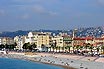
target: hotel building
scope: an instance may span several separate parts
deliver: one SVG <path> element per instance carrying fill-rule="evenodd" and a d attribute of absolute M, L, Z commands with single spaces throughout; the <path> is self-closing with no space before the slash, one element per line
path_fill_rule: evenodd
<path fill-rule="evenodd" d="M 42 45 L 44 45 L 44 47 L 49 47 L 50 41 L 50 37 L 51 33 L 49 32 L 29 32 L 28 35 L 25 40 L 25 43 L 29 43 L 28 42 L 31 44 L 35 43 L 36 44 L 38 49 L 41 50 L 42 49 Z"/>
<path fill-rule="evenodd" d="M 14 40 L 12 38 L 8 37 L 0 37 L 0 46 L 1 44 L 6 45 L 6 44 L 9 45 L 14 44 Z"/>
<path fill-rule="evenodd" d="M 25 42 L 25 37 L 27 36 L 17 36 L 15 37 L 14 38 L 14 43 L 15 41 L 17 45 L 16 48 L 16 49 L 23 50 L 23 48 L 22 48 Z"/>

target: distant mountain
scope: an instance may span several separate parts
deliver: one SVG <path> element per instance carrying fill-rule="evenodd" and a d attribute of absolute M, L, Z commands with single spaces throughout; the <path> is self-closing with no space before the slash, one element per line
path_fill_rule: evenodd
<path fill-rule="evenodd" d="M 40 29 L 42 30 L 36 30 L 33 32 L 51 32 L 53 35 L 53 33 L 57 35 L 58 34 L 61 32 L 63 32 L 63 30 L 46 30 Z"/>
<path fill-rule="evenodd" d="M 12 38 L 16 36 L 22 35 L 26 35 L 31 31 L 27 31 L 17 30 L 19 31 L 11 32 L 4 32 L 0 33 L 0 37 L 11 37 Z M 36 30 L 32 32 L 51 32 L 56 34 L 56 36 L 59 32 L 63 32 L 60 30 Z"/>
<path fill-rule="evenodd" d="M 77 36 L 81 37 L 92 36 L 97 37 L 101 37 L 102 34 L 104 34 L 104 27 L 90 27 L 88 28 L 82 28 L 78 29 Z"/>
<path fill-rule="evenodd" d="M 0 37 L 12 37 L 12 38 L 16 36 L 23 35 L 27 35 L 29 31 L 25 31 L 20 30 L 13 32 L 4 32 L 0 33 Z"/>
<path fill-rule="evenodd" d="M 75 31 L 75 36 L 80 37 L 84 37 L 89 36 L 100 37 L 103 33 L 104 35 L 104 27 L 91 27 L 87 28 L 78 28 L 76 32 Z M 31 31 L 26 31 L 18 30 L 19 31 L 11 32 L 0 32 L 0 37 L 12 37 L 12 38 L 16 36 L 22 35 L 26 35 L 29 34 L 27 33 Z M 41 29 L 39 30 L 34 30 L 34 32 L 51 32 L 53 35 L 53 33 L 57 35 L 58 34 L 61 32 L 66 33 L 67 33 L 72 36 L 74 28 L 73 30 L 45 30 Z"/>

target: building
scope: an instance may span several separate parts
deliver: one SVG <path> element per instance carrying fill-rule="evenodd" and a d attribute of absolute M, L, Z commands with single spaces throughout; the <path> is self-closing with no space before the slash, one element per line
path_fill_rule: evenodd
<path fill-rule="evenodd" d="M 74 46 L 84 46 L 84 44 L 88 44 L 88 43 L 92 45 L 94 44 L 94 38 L 92 37 L 77 37 L 73 39 L 74 43 Z"/>
<path fill-rule="evenodd" d="M 88 43 L 93 46 L 103 46 L 104 44 L 104 38 L 100 38 L 92 37 L 77 37 L 73 39 L 74 43 L 74 46 L 80 45 L 78 46 L 84 46 L 84 44 L 88 44 Z"/>
<path fill-rule="evenodd" d="M 63 45 L 64 47 L 71 46 L 72 46 L 72 38 L 70 36 L 66 35 L 64 36 L 63 37 Z"/>
<path fill-rule="evenodd" d="M 14 42 L 16 42 L 17 46 L 16 45 L 16 49 L 23 50 L 23 48 L 22 48 L 25 42 L 25 40 L 26 36 L 17 36 L 15 37 L 14 38 Z"/>
<path fill-rule="evenodd" d="M 104 46 L 104 37 L 102 38 L 95 38 L 94 41 L 94 45 L 97 46 Z"/>
<path fill-rule="evenodd" d="M 50 37 L 51 33 L 49 32 L 29 32 L 27 37 L 26 38 L 25 43 L 29 43 L 28 42 L 31 44 L 35 43 L 36 44 L 38 49 L 41 50 L 42 48 L 42 46 L 47 47 L 49 47 L 50 41 Z"/>
<path fill-rule="evenodd" d="M 6 45 L 6 44 L 9 45 L 14 44 L 14 42 L 13 38 L 7 37 L 0 37 L 0 46 L 1 44 Z"/>
<path fill-rule="evenodd" d="M 52 38 L 53 46 L 55 46 L 55 45 L 59 47 L 63 47 L 63 37 L 61 36 L 53 36 Z"/>
<path fill-rule="evenodd" d="M 68 51 L 70 49 L 68 48 L 72 46 L 72 39 L 69 35 L 65 34 L 63 34 L 59 35 L 61 34 L 54 36 L 51 37 L 51 49 L 50 47 L 51 51 L 57 52 L 61 51 L 60 52 Z"/>

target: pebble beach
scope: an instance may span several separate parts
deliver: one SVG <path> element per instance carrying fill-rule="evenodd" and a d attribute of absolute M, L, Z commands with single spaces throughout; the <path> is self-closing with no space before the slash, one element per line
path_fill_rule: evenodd
<path fill-rule="evenodd" d="M 92 57 L 87 57 L 83 56 L 73 55 L 59 54 L 45 53 L 37 53 L 30 55 L 23 53 L 9 52 L 11 53 L 5 54 L 1 54 L 0 57 L 9 58 L 18 59 L 31 61 L 40 62 L 42 63 L 54 65 L 63 67 L 65 69 L 104 69 L 104 58 Z"/>

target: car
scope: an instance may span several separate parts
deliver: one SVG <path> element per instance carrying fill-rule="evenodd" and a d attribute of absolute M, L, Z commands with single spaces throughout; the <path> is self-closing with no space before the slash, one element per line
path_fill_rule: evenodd
<path fill-rule="evenodd" d="M 104 53 L 103 55 L 99 55 L 99 57 L 104 57 Z"/>

